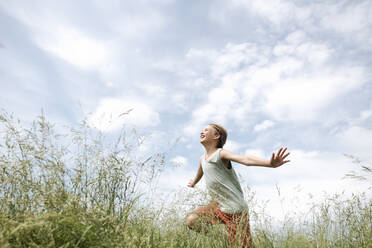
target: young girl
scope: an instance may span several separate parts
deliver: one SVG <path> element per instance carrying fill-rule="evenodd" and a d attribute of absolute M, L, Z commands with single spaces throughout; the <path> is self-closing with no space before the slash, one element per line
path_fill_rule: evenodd
<path fill-rule="evenodd" d="M 273 153 L 270 160 L 263 159 L 248 155 L 244 156 L 238 155 L 226 150 L 222 149 L 226 141 L 227 136 L 227 132 L 222 126 L 215 124 L 209 124 L 204 128 L 200 134 L 200 143 L 205 147 L 205 154 L 200 157 L 199 167 L 195 178 L 189 182 L 188 187 L 194 187 L 204 175 L 206 183 L 206 187 L 212 199 L 208 206 L 201 207 L 197 209 L 191 214 L 187 216 L 186 223 L 189 228 L 196 231 L 200 231 L 200 226 L 201 222 L 212 223 L 210 224 L 222 223 L 226 225 L 229 236 L 229 240 L 234 245 L 236 240 L 241 243 L 243 247 L 253 247 L 252 242 L 247 211 L 247 205 L 244 199 L 243 192 L 235 172 L 231 165 L 232 161 L 248 166 L 260 166 L 276 168 L 290 161 L 285 159 L 290 153 L 285 154 L 287 149 L 280 148 L 276 154 Z"/>

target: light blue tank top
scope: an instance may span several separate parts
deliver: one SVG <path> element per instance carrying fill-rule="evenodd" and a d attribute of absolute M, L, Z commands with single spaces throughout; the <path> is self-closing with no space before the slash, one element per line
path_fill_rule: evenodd
<path fill-rule="evenodd" d="M 223 163 L 220 157 L 221 148 L 219 148 L 212 157 L 207 160 L 205 159 L 205 155 L 202 161 L 202 167 L 206 184 L 206 187 L 212 199 L 218 203 L 220 208 L 222 212 L 233 214 L 234 213 L 239 213 L 247 209 L 247 205 L 244 199 L 244 195 L 236 174 L 233 168 L 228 169 Z"/>

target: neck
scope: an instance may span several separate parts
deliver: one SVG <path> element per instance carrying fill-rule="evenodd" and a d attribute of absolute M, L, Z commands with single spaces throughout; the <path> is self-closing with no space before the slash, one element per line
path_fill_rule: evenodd
<path fill-rule="evenodd" d="M 212 144 L 203 144 L 204 147 L 207 155 L 211 155 L 213 153 L 218 149 L 214 143 Z"/>

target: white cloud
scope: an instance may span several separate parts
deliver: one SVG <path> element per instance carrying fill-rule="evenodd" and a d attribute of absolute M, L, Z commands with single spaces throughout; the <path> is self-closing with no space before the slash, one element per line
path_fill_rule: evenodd
<path fill-rule="evenodd" d="M 357 116 L 350 116 L 346 117 L 348 124 L 349 127 L 355 127 L 359 126 L 368 125 L 368 121 L 371 120 L 372 114 L 372 104 L 367 108 L 365 108 L 359 112 Z M 337 131 L 339 130 L 334 130 Z"/>
<path fill-rule="evenodd" d="M 266 120 L 262 122 L 261 123 L 254 126 L 254 131 L 258 132 L 261 131 L 265 130 L 273 126 L 274 126 L 275 123 L 273 121 L 269 120 Z"/>
<path fill-rule="evenodd" d="M 357 67 L 342 68 L 342 71 L 330 68 L 324 68 L 322 72 L 319 74 L 315 72 L 310 76 L 295 76 L 286 80 L 282 80 L 281 84 L 274 84 L 271 89 L 265 92 L 266 102 L 264 108 L 273 118 L 283 120 L 288 119 L 296 121 L 307 120 L 314 120 L 318 117 L 324 107 L 328 105 L 331 101 L 338 97 L 343 95 L 348 92 L 361 86 L 365 81 L 362 69 Z"/>
<path fill-rule="evenodd" d="M 330 4 L 323 4 L 315 5 L 313 12 L 319 21 L 319 28 L 335 32 L 339 35 L 340 39 L 359 47 L 359 49 L 372 50 L 372 34 L 371 30 L 372 22 L 372 2 L 367 0 L 365 1 L 358 1 L 350 2 L 340 1 Z"/>
<path fill-rule="evenodd" d="M 173 158 L 170 161 L 178 166 L 186 166 L 188 162 L 187 160 L 188 159 L 182 156 L 177 156 Z"/>
<path fill-rule="evenodd" d="M 236 153 L 237 152 L 241 149 L 244 145 L 238 142 L 232 140 L 228 138 L 225 145 L 224 144 L 224 149 L 229 150 Z"/>
<path fill-rule="evenodd" d="M 193 169 L 186 169 L 186 168 L 182 166 L 183 167 L 178 167 L 170 169 L 168 169 L 163 173 L 160 175 L 159 182 L 159 188 L 168 193 L 178 188 L 186 188 L 189 181 L 193 179 L 195 176 L 197 171 L 197 167 L 193 167 Z"/>
<path fill-rule="evenodd" d="M 209 61 L 213 61 L 218 55 L 216 51 L 211 49 L 201 50 L 192 48 L 190 49 L 189 49 L 185 56 L 187 59 L 196 60 Z"/>
<path fill-rule="evenodd" d="M 266 156 L 265 157 L 265 152 L 263 150 L 259 149 L 248 149 L 245 151 L 245 155 L 251 155 L 261 158 L 265 158 Z"/>
<path fill-rule="evenodd" d="M 285 39 L 270 47 L 264 45 L 243 43 L 244 44 L 233 44 L 229 43 L 221 51 L 210 52 L 206 54 L 217 54 L 215 60 L 210 64 L 211 72 L 208 79 L 216 82 L 216 87 L 209 90 L 207 101 L 193 111 L 192 118 L 185 129 L 186 134 L 196 134 L 206 122 L 214 121 L 223 124 L 231 120 L 241 126 L 249 124 L 249 117 L 255 112 L 263 113 L 273 120 L 298 121 L 317 121 L 324 114 L 323 110 L 336 99 L 360 87 L 366 82 L 364 69 L 360 67 L 330 63 L 333 57 L 334 51 L 325 44 L 321 43 L 315 43 L 309 40 L 304 32 L 299 30 L 289 34 Z M 194 48 L 193 53 L 203 57 L 203 52 L 197 52 Z"/>
<path fill-rule="evenodd" d="M 192 123 L 186 126 L 185 130 L 186 134 L 194 135 L 198 133 L 203 127 L 209 123 L 217 123 L 222 125 L 226 123 L 228 117 L 228 113 L 232 110 L 230 107 L 236 103 L 239 99 L 234 89 L 227 86 L 223 86 L 221 87 L 217 87 L 212 90 L 208 93 L 208 100 L 206 104 L 200 107 L 193 111 L 192 115 L 193 119 Z"/>
<path fill-rule="evenodd" d="M 287 55 L 288 57 L 284 57 L 286 61 L 285 64 L 290 64 L 296 65 L 289 68 L 294 68 L 289 72 L 293 72 L 297 69 L 301 68 L 304 62 L 308 62 L 314 66 L 319 66 L 323 64 L 329 58 L 331 51 L 326 45 L 306 42 L 299 44 L 284 43 L 277 45 L 274 49 L 274 54 L 277 56 L 282 56 Z"/>
<path fill-rule="evenodd" d="M 126 43 L 131 42 L 138 42 L 142 41 L 152 34 L 159 31 L 166 26 L 169 21 L 169 16 L 162 14 L 159 8 L 163 3 L 156 1 L 136 1 L 136 3 L 124 2 L 120 1 L 112 2 L 109 4 L 99 1 L 95 1 L 96 8 L 100 10 L 100 13 L 104 13 L 105 21 L 109 27 L 116 35 L 117 41 Z M 141 50 L 139 47 L 137 51 Z"/>
<path fill-rule="evenodd" d="M 296 21 L 303 22 L 311 16 L 311 9 L 306 6 L 297 7 L 294 3 L 290 1 L 280 0 L 274 0 L 262 1 L 256 0 L 250 1 L 238 0 L 234 0 L 230 2 L 232 8 L 245 8 L 249 13 L 257 15 L 267 20 L 276 25 L 279 25 L 285 22 Z"/>
<path fill-rule="evenodd" d="M 217 112 L 217 110 L 216 106 L 208 105 L 204 105 L 193 112 L 193 119 L 192 123 L 186 125 L 184 129 L 185 134 L 189 136 L 190 135 L 195 135 L 201 131 L 204 126 L 208 124 L 209 123 L 206 123 L 208 119 L 211 114 Z"/>
<path fill-rule="evenodd" d="M 137 100 L 130 100 L 114 98 L 105 98 L 100 101 L 98 106 L 94 112 L 88 119 L 88 124 L 102 131 L 110 131 L 118 129 L 124 124 L 134 125 L 139 127 L 156 126 L 160 121 L 159 114 L 150 106 L 145 103 L 141 102 Z M 129 111 L 126 115 L 125 113 Z"/>
<path fill-rule="evenodd" d="M 138 142 L 139 140 L 139 145 L 137 148 L 139 153 L 143 156 L 147 156 L 147 154 L 152 155 L 156 153 L 162 153 L 165 151 L 161 148 L 168 146 L 166 145 L 169 145 L 168 138 L 169 140 L 169 133 L 155 129 L 149 129 L 152 130 L 146 129 L 145 133 L 139 137 Z M 137 126 L 134 127 L 138 127 L 138 124 L 133 124 Z M 124 119 L 124 124 L 128 124 L 126 123 Z"/>
<path fill-rule="evenodd" d="M 141 51 L 141 42 L 147 41 L 150 36 L 167 26 L 169 16 L 161 14 L 161 6 L 172 1 L 160 1 L 155 2 L 140 1 L 133 4 L 117 1 L 107 4 L 95 1 L 82 11 L 83 6 L 70 1 L 64 1 L 56 3 L 38 1 L 26 2 L 20 4 L 14 3 L 0 4 L 3 10 L 29 28 L 31 39 L 43 49 L 65 60 L 74 65 L 84 69 L 94 69 L 102 73 L 105 80 L 109 81 L 108 85 L 112 84 L 111 79 L 106 79 L 114 76 L 106 68 L 114 64 L 120 67 L 121 72 L 124 66 L 123 57 L 131 61 L 133 59 L 135 51 Z"/>
<path fill-rule="evenodd" d="M 365 128 L 357 126 L 351 126 L 343 130 L 341 130 L 335 134 L 333 142 L 338 149 L 343 151 L 343 153 L 350 154 L 356 156 L 362 156 L 362 159 L 367 159 L 371 160 L 372 158 L 371 152 L 372 142 L 372 130 Z"/>
<path fill-rule="evenodd" d="M 364 111 L 360 112 L 360 116 L 359 119 L 360 121 L 364 121 L 370 119 L 370 118 L 372 115 L 372 109 L 367 109 L 369 110 L 362 110 Z"/>
<path fill-rule="evenodd" d="M 367 120 L 371 119 L 372 115 L 372 103 L 371 105 L 368 109 L 362 110 L 359 114 L 359 116 L 358 121 L 363 122 Z"/>
<path fill-rule="evenodd" d="M 164 85 L 159 85 L 155 83 L 148 83 L 146 84 L 142 84 L 138 86 L 141 90 L 142 91 L 148 95 L 158 95 L 162 96 L 166 95 L 167 91 L 166 87 L 162 86 Z"/>
<path fill-rule="evenodd" d="M 211 90 L 208 95 L 208 99 L 211 104 L 216 105 L 220 108 L 224 106 L 224 105 L 228 105 L 233 104 L 237 96 L 234 90 L 235 89 L 233 89 L 229 87 L 218 87 Z"/>
<path fill-rule="evenodd" d="M 259 59 L 264 58 L 265 52 L 262 55 L 263 49 L 258 50 L 258 48 L 255 44 L 247 43 L 235 44 L 231 43 L 227 43 L 225 47 L 215 55 L 212 65 L 212 73 L 213 77 L 218 78 L 233 70 L 242 66 L 248 65 L 254 63 L 266 62 Z"/>
<path fill-rule="evenodd" d="M 272 22 L 278 24 L 282 22 L 295 13 L 295 7 L 291 2 L 279 0 L 261 1 L 256 0 L 251 2 L 251 6 L 253 9 L 253 11 L 267 18 Z"/>
<path fill-rule="evenodd" d="M 39 45 L 44 49 L 51 52 L 56 55 L 64 59 L 70 63 L 74 65 L 85 69 L 92 68 L 98 68 L 106 63 L 108 63 L 110 51 L 107 46 L 101 41 L 97 39 L 86 36 L 71 27 L 56 27 L 56 30 L 52 33 L 48 33 L 48 35 L 43 37 L 37 37 L 36 39 Z"/>
<path fill-rule="evenodd" d="M 263 1 L 255 0 L 251 1 L 237 0 L 233 0 L 223 6 L 220 5 L 212 6 L 209 12 L 209 17 L 221 25 L 225 25 L 236 16 L 236 11 L 244 11 L 244 17 L 253 18 L 260 24 L 264 21 L 270 22 L 270 28 L 276 29 L 281 31 L 286 30 L 292 30 L 292 26 L 299 26 L 311 32 L 318 31 L 327 32 L 334 31 L 339 34 L 338 40 L 346 40 L 355 44 L 364 49 L 372 50 L 372 39 L 371 30 L 372 20 L 371 13 L 372 5 L 371 1 L 366 0 L 362 1 L 353 1 L 314 2 L 298 3 L 293 1 L 281 0 L 273 0 Z M 256 29 L 255 31 L 260 30 L 260 25 L 255 25 Z"/>
<path fill-rule="evenodd" d="M 359 32 L 372 24 L 371 13 L 372 5 L 370 1 L 364 1 L 354 4 L 349 4 L 345 6 L 342 2 L 338 4 L 329 6 L 323 9 L 324 14 L 321 20 L 323 26 L 334 30 L 338 32 L 345 33 L 352 33 Z"/>
<path fill-rule="evenodd" d="M 110 46 L 97 37 L 90 35 L 79 30 L 76 26 L 70 25 L 63 20 L 70 17 L 73 12 L 68 13 L 69 5 L 67 2 L 55 4 L 43 3 L 37 1 L 30 3 L 23 2 L 22 6 L 13 3 L 6 6 L 6 11 L 13 16 L 28 26 L 32 30 L 31 34 L 31 38 L 43 49 L 50 52 L 74 65 L 85 69 L 104 65 L 108 61 L 110 54 Z"/>
<path fill-rule="evenodd" d="M 297 45 L 302 43 L 306 41 L 306 35 L 304 31 L 302 30 L 296 30 L 296 31 L 289 33 L 287 37 L 286 36 L 286 41 L 290 44 L 297 44 Z"/>

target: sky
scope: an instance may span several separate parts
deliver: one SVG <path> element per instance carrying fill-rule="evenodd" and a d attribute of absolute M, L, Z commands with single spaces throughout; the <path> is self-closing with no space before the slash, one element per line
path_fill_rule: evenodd
<path fill-rule="evenodd" d="M 185 188 L 189 180 L 195 176 L 200 155 L 205 152 L 199 142 L 199 133 L 207 123 L 221 123 L 229 132 L 226 149 L 242 155 L 249 154 L 267 158 L 281 147 L 289 147 L 291 162 L 277 169 L 233 165 L 244 185 L 250 185 L 260 200 L 271 199 L 270 211 L 274 215 L 280 215 L 280 210 L 274 207 L 279 201 L 277 187 L 285 198 L 306 198 L 310 195 L 320 196 L 325 192 L 332 193 L 347 190 L 351 192 L 364 191 L 368 185 L 362 182 L 342 179 L 345 174 L 360 167 L 343 154 L 353 155 L 368 163 L 372 163 L 372 1 L 323 1 L 251 0 L 177 1 L 173 0 L 101 1 L 16 1 L 0 1 L 0 59 L 1 89 L 0 108 L 12 113 L 25 122 L 31 121 L 43 110 L 48 120 L 60 125 L 76 125 L 86 116 L 89 125 L 107 134 L 116 133 L 123 125 L 133 126 L 150 137 L 143 143 L 142 152 L 168 151 L 167 164 L 158 182 L 164 192 L 173 192 Z"/>

